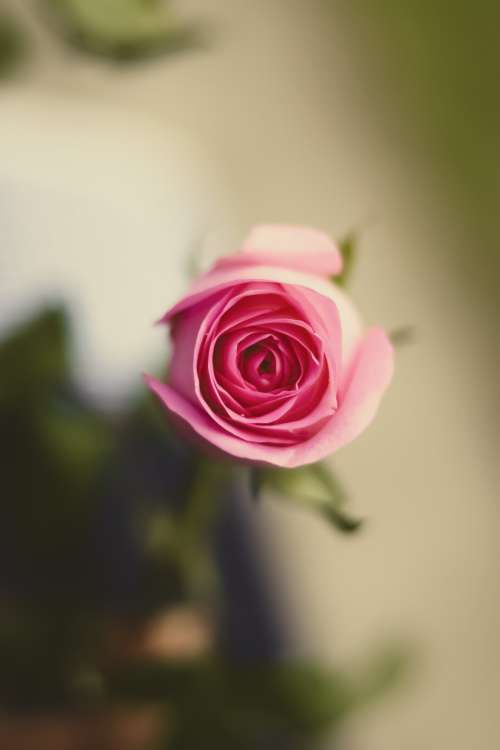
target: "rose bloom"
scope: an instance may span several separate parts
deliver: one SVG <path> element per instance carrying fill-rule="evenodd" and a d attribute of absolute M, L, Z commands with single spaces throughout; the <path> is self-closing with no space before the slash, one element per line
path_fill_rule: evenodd
<path fill-rule="evenodd" d="M 146 375 L 147 384 L 171 413 L 207 444 L 241 460 L 289 468 L 317 462 L 357 437 L 372 420 L 393 373 L 393 349 L 386 333 L 378 327 L 363 331 L 361 320 L 347 293 L 328 279 L 342 271 L 342 255 L 327 235 L 306 227 L 256 226 L 237 254 L 220 259 L 160 321 L 171 326 L 173 350 L 167 384 Z"/>

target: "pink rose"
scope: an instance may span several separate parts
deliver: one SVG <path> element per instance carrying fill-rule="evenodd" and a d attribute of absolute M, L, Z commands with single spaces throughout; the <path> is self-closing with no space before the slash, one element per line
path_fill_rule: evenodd
<path fill-rule="evenodd" d="M 173 350 L 167 384 L 146 375 L 147 384 L 169 410 L 207 443 L 238 459 L 289 468 L 315 462 L 329 455 L 359 435 L 372 420 L 393 373 L 393 349 L 385 331 L 375 327 L 363 333 L 360 318 L 348 295 L 326 277 L 340 274 L 343 259 L 332 241 L 321 232 L 303 227 L 262 226 L 254 229 L 239 252 L 218 261 L 160 321 L 171 325 Z"/>

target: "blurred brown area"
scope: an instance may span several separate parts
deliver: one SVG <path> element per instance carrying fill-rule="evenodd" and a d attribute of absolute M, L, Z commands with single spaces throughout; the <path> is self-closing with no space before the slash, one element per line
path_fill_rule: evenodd
<path fill-rule="evenodd" d="M 18 750 L 107 750 L 141 750 L 152 745 L 159 733 L 160 716 L 154 709 L 149 708 L 119 710 L 102 714 L 72 716 L 65 713 L 60 716 L 43 716 L 31 719 L 24 716 L 17 718 L 10 716 L 5 719 L 0 718 L 0 747 Z"/>
<path fill-rule="evenodd" d="M 118 705 L 108 708 L 71 710 L 62 712 L 0 713 L 0 747 L 15 750 L 122 750 L 140 750 L 151 747 L 164 735 L 166 722 L 165 705 L 148 702 L 143 705 Z M 157 661 L 161 663 L 188 661 L 207 654 L 212 647 L 213 629 L 203 612 L 185 607 L 177 607 L 149 619 L 138 618 L 134 620 L 123 618 L 108 622 L 101 655 L 101 666 L 107 669 L 125 667 Z"/>

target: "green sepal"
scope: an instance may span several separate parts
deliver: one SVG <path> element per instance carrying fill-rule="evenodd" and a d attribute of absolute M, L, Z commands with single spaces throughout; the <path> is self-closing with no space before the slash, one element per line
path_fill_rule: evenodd
<path fill-rule="evenodd" d="M 270 489 L 290 502 L 314 511 L 324 518 L 332 525 L 340 531 L 350 533 L 357 531 L 362 524 L 362 520 L 353 518 L 344 510 L 347 499 L 346 493 L 336 477 L 327 465 L 323 463 L 317 463 L 293 469 L 286 469 L 268 468 L 260 470 L 260 478 L 262 486 Z"/>
<path fill-rule="evenodd" d="M 350 279 L 356 258 L 358 241 L 356 233 L 351 230 L 343 239 L 338 242 L 338 247 L 342 256 L 343 264 L 342 271 L 339 275 L 332 277 L 331 281 L 340 286 L 346 286 Z"/>

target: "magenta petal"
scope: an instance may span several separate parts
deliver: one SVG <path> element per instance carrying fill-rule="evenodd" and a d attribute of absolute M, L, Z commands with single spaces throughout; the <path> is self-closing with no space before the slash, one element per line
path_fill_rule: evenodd
<path fill-rule="evenodd" d="M 245 411 L 252 409 L 260 409 L 263 413 L 267 409 L 272 408 L 271 399 L 275 400 L 283 398 L 288 398 L 295 393 L 293 391 L 281 392 L 273 395 L 268 392 L 260 392 L 247 386 L 237 385 L 222 374 L 218 374 L 218 378 L 221 388 L 228 393 L 241 404 Z"/>

